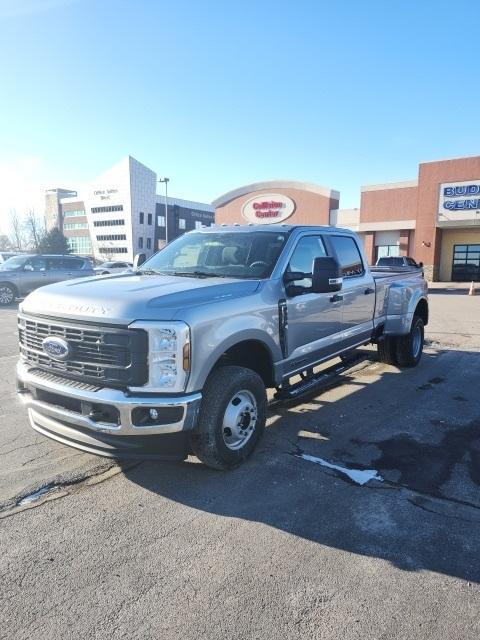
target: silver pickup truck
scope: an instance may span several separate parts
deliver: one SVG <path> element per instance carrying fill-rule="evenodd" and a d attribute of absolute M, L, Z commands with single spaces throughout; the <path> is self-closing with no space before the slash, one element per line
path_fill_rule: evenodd
<path fill-rule="evenodd" d="M 326 375 L 317 367 L 338 356 L 344 358 L 360 345 L 376 343 L 380 360 L 401 367 L 417 366 L 423 350 L 424 328 L 428 321 L 427 285 L 419 269 L 398 273 L 370 269 L 356 234 L 339 228 L 283 225 L 221 226 L 193 230 L 173 242 L 131 273 L 81 279 L 45 286 L 30 294 L 21 305 L 18 319 L 20 348 L 18 368 L 18 390 L 26 404 L 32 427 L 42 434 L 85 451 L 115 457 L 183 459 L 191 452 L 212 468 L 227 469 L 238 465 L 252 452 L 264 430 L 267 408 L 267 388 L 275 388 L 279 399 L 298 398 L 317 389 Z"/>

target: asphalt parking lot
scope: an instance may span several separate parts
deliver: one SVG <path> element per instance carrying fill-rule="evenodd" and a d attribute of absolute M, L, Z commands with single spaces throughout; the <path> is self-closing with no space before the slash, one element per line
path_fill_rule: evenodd
<path fill-rule="evenodd" d="M 468 297 L 463 290 L 431 290 L 431 321 L 424 358 L 416 369 L 403 371 L 374 361 L 356 371 L 341 385 L 300 405 L 271 409 L 266 435 L 256 453 L 243 467 L 226 474 L 206 469 L 193 458 L 181 464 L 142 463 L 120 466 L 46 440 L 28 427 L 25 412 L 15 395 L 16 309 L 0 309 L 0 550 L 0 638 L 183 638 L 275 638 L 385 638 L 478 638 L 480 633 L 480 393 L 480 297 Z M 360 486 L 351 476 L 351 470 L 375 472 L 376 478 Z M 24 498 L 47 484 L 54 488 L 40 499 L 23 505 Z"/>

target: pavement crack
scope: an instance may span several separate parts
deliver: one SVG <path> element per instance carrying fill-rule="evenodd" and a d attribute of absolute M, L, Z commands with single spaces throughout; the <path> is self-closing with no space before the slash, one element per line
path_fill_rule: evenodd
<path fill-rule="evenodd" d="M 98 467 L 77 475 L 71 478 L 63 478 L 55 479 L 50 482 L 45 482 L 37 485 L 0 504 L 0 519 L 14 515 L 24 510 L 40 506 L 46 501 L 66 496 L 77 486 L 92 484 L 96 484 L 108 479 L 114 475 L 133 468 L 141 464 L 141 461 L 135 461 L 130 464 L 103 466 Z"/>

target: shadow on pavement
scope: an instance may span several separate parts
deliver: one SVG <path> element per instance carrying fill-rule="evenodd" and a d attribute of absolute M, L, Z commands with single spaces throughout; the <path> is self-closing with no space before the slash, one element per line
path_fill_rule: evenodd
<path fill-rule="evenodd" d="M 378 380 L 370 384 L 369 372 L 357 374 L 348 394 L 332 401 L 319 396 L 304 406 L 275 410 L 263 440 L 252 458 L 240 468 L 226 473 L 211 470 L 193 460 L 176 464 L 145 463 L 124 472 L 131 481 L 160 496 L 215 516 L 258 522 L 316 543 L 348 552 L 382 559 L 406 571 L 428 570 L 480 583 L 478 552 L 480 545 L 480 406 L 475 384 L 468 385 L 456 376 L 470 366 L 472 377 L 480 373 L 479 355 L 468 352 L 440 352 L 426 354 L 419 367 L 400 373 L 392 367 L 376 365 Z M 351 467 L 377 470 L 386 481 L 357 486 L 347 478 L 296 456 L 300 451 Z M 297 436 L 305 428 L 320 435 L 320 439 L 305 440 Z"/>
<path fill-rule="evenodd" d="M 446 295 L 468 295 L 470 287 L 469 285 L 465 288 L 431 288 L 427 291 L 429 295 L 435 295 L 439 294 Z"/>

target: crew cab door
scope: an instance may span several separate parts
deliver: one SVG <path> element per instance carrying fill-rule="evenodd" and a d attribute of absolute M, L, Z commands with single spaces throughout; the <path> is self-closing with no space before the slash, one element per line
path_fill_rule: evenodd
<path fill-rule="evenodd" d="M 331 293 L 312 293 L 312 277 L 307 277 L 302 279 L 289 282 L 285 287 L 288 325 L 285 329 L 286 338 L 284 342 L 286 354 L 286 360 L 284 364 L 284 374 L 303 369 L 324 357 L 324 355 L 335 350 L 334 346 L 342 327 L 342 298 Z M 316 257 L 323 257 L 327 255 L 325 244 L 320 235 L 305 235 L 299 239 L 291 255 L 287 269 L 288 272 L 300 272 L 306 274 L 312 274 L 313 262 Z"/>
<path fill-rule="evenodd" d="M 357 239 L 350 235 L 329 234 L 327 241 L 341 268 L 343 279 L 343 285 L 339 294 L 343 296 L 342 314 L 343 334 L 342 344 L 346 347 L 359 343 L 364 337 L 367 341 L 371 336 L 373 328 L 373 320 L 375 304 L 375 283 L 367 265 L 363 261 L 361 252 L 357 243 Z"/>

